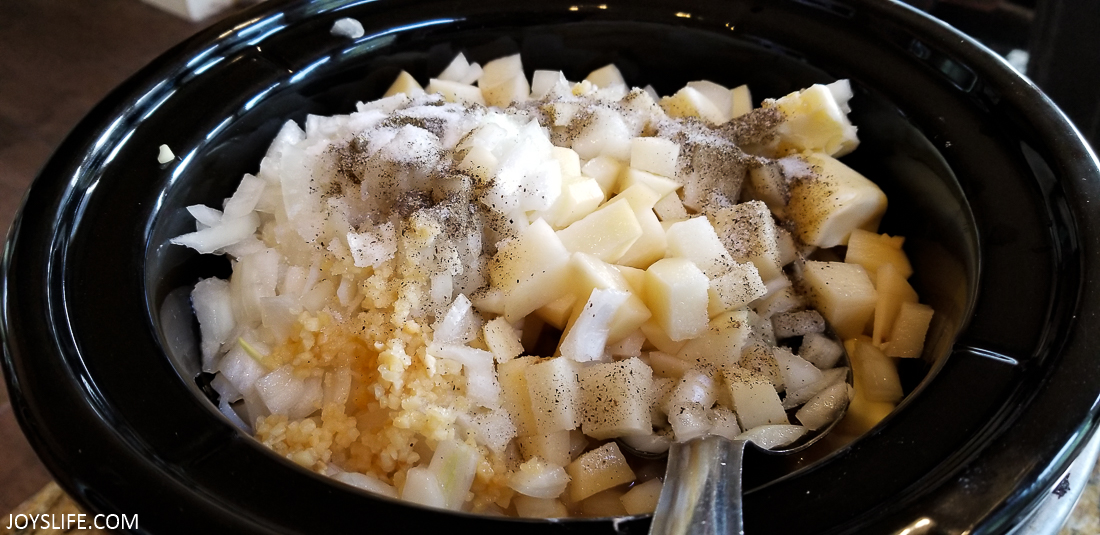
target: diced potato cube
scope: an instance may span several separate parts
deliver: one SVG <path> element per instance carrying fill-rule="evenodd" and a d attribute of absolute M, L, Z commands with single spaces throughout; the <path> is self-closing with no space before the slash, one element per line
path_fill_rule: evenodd
<path fill-rule="evenodd" d="M 518 103 L 526 101 L 529 97 L 530 89 L 526 78 L 522 73 L 507 80 L 500 84 L 492 86 L 486 86 L 478 82 L 484 99 L 488 105 L 493 106 L 506 107 L 513 103 Z"/>
<path fill-rule="evenodd" d="M 499 382 L 501 386 L 502 406 L 509 414 L 516 429 L 517 436 L 523 436 L 534 435 L 537 430 L 537 423 L 532 408 L 525 372 L 528 367 L 539 362 L 538 357 L 526 356 L 500 363 L 496 368 Z"/>
<path fill-rule="evenodd" d="M 625 494 L 624 490 L 617 488 L 612 488 L 597 493 L 581 502 L 581 512 L 583 516 L 595 518 L 614 517 L 623 516 L 627 514 L 626 510 L 620 498 Z"/>
<path fill-rule="evenodd" d="M 570 292 L 565 294 L 546 305 L 536 310 L 535 314 L 542 319 L 548 324 L 559 330 L 564 330 L 572 314 L 573 308 L 578 299 L 575 293 Z"/>
<path fill-rule="evenodd" d="M 567 251 L 591 254 L 607 262 L 615 262 L 642 236 L 643 231 L 631 206 L 626 200 L 614 200 L 557 233 L 560 242 Z"/>
<path fill-rule="evenodd" d="M 620 265 L 613 266 L 619 270 L 631 291 L 637 295 L 644 295 L 645 270 L 643 269 Z"/>
<path fill-rule="evenodd" d="M 655 511 L 662 488 L 662 480 L 655 478 L 640 484 L 635 485 L 619 498 L 622 503 L 627 514 L 632 515 L 637 515 L 653 513 Z"/>
<path fill-rule="evenodd" d="M 611 202 L 622 199 L 627 201 L 635 211 L 646 210 L 652 209 L 656 203 L 662 196 L 646 184 L 640 183 L 635 183 L 618 192 L 611 200 Z"/>
<path fill-rule="evenodd" d="M 801 156 L 814 171 L 810 176 L 793 180 L 791 184 L 790 200 L 785 214 L 795 223 L 796 235 L 802 242 L 819 247 L 826 248 L 847 244 L 853 229 L 876 230 L 887 206 L 886 196 L 875 184 L 840 161 L 821 153 L 812 153 Z"/>
<path fill-rule="evenodd" d="M 645 269 L 654 262 L 666 256 L 667 246 L 666 231 L 653 211 L 647 207 L 642 209 L 635 209 L 635 215 L 642 230 L 642 234 L 626 252 L 619 258 L 618 263 L 624 266 Z"/>
<path fill-rule="evenodd" d="M 682 258 L 665 258 L 652 264 L 646 271 L 645 293 L 644 300 L 656 322 L 673 342 L 696 337 L 707 328 L 709 316 L 707 315 L 709 282 L 701 270 L 690 261 Z"/>
<path fill-rule="evenodd" d="M 753 104 L 750 89 L 747 85 L 740 85 L 730 90 L 731 96 L 731 118 L 736 118 L 749 112 L 753 109 Z"/>
<path fill-rule="evenodd" d="M 750 303 L 766 295 L 767 289 L 760 277 L 755 265 L 748 263 L 733 262 L 727 271 L 710 280 L 709 294 L 708 313 L 713 317 L 725 312 L 745 307 Z"/>
<path fill-rule="evenodd" d="M 789 422 L 777 392 L 770 382 L 761 375 L 741 368 L 733 367 L 724 371 L 724 377 L 729 388 L 733 404 L 733 408 L 737 415 L 743 430 L 750 430 L 760 425 L 779 424 L 788 424 Z"/>
<path fill-rule="evenodd" d="M 748 339 L 751 328 L 747 311 L 742 309 L 732 311 L 719 315 L 709 322 L 706 331 L 687 341 L 676 356 L 685 361 L 709 365 L 720 368 L 736 365 L 740 360 L 742 350 Z"/>
<path fill-rule="evenodd" d="M 661 98 L 660 105 L 670 117 L 697 117 L 712 125 L 718 125 L 724 123 L 728 118 L 726 113 L 724 113 L 699 91 L 691 87 L 684 87 L 672 96 Z"/>
<path fill-rule="evenodd" d="M 887 264 L 879 267 L 875 282 L 877 297 L 874 313 L 872 339 L 876 346 L 882 348 L 890 336 L 897 317 L 903 303 L 918 303 L 918 294 L 892 264 Z"/>
<path fill-rule="evenodd" d="M 547 434 L 557 431 L 576 429 L 580 423 L 580 388 L 579 379 L 574 363 L 568 359 L 559 357 L 549 359 L 529 366 L 524 371 L 533 414 L 536 422 L 536 434 Z"/>
<path fill-rule="evenodd" d="M 695 263 L 708 278 L 712 279 L 723 273 L 727 272 L 733 264 L 733 260 L 718 236 L 708 217 L 699 216 L 687 220 L 674 223 L 667 228 L 666 237 L 668 242 L 667 255 L 671 257 L 685 258 Z"/>
<path fill-rule="evenodd" d="M 874 287 L 862 266 L 837 262 L 806 261 L 803 273 L 804 280 L 809 288 L 810 298 L 816 308 L 825 318 L 840 337 L 849 338 L 862 334 L 874 311 L 877 297 Z"/>
<path fill-rule="evenodd" d="M 618 85 L 625 86 L 626 84 L 618 68 L 613 64 L 609 64 L 591 72 L 585 79 L 600 88 L 606 88 Z"/>
<path fill-rule="evenodd" d="M 591 159 L 601 155 L 613 157 L 621 161 L 627 161 L 630 156 L 630 141 L 635 135 L 619 113 L 608 108 L 598 107 L 590 114 L 585 122 L 584 126 L 572 142 L 572 148 L 584 159 Z"/>
<path fill-rule="evenodd" d="M 529 89 L 524 73 L 520 53 L 493 60 L 484 65 L 482 74 L 478 82 L 479 87 L 484 91 L 491 90 L 500 86 L 507 86 L 519 83 L 517 79 L 522 79 L 522 97 L 525 101 L 529 94 Z M 494 102 L 490 101 L 489 105 L 506 106 L 514 101 L 499 100 Z M 487 102 L 490 96 L 486 95 Z"/>
<path fill-rule="evenodd" d="M 566 506 L 558 499 L 548 499 L 538 498 L 522 495 L 517 495 L 513 500 L 518 516 L 524 518 L 536 518 L 540 519 L 551 518 L 560 518 L 569 516 L 569 512 Z"/>
<path fill-rule="evenodd" d="M 903 393 L 896 365 L 893 360 L 877 348 L 865 336 L 845 341 L 845 346 L 850 357 L 853 376 L 853 384 L 857 391 L 869 401 L 878 401 L 896 403 L 902 398 Z"/>
<path fill-rule="evenodd" d="M 551 149 L 553 157 L 558 161 L 563 176 L 568 177 L 572 177 L 581 176 L 581 164 L 579 156 L 576 152 L 571 149 L 563 147 L 553 146 Z"/>
<path fill-rule="evenodd" d="M 673 193 L 682 186 L 675 180 L 641 170 L 630 167 L 626 169 L 621 175 L 617 183 L 616 188 L 619 192 L 625 191 L 633 185 L 640 184 L 644 185 L 661 196 Z"/>
<path fill-rule="evenodd" d="M 879 234 L 860 229 L 854 229 L 850 236 L 844 261 L 848 263 L 854 263 L 862 265 L 872 277 L 876 275 L 880 265 L 890 263 L 901 277 L 906 279 L 913 273 L 910 263 L 903 249 L 904 237 Z"/>
<path fill-rule="evenodd" d="M 520 235 L 503 246 L 490 260 L 489 273 L 492 284 L 504 290 L 505 320 L 512 323 L 554 300 L 564 292 L 569 263 L 569 254 L 559 237 L 545 221 L 539 219 L 526 228 Z"/>
<path fill-rule="evenodd" d="M 616 190 L 618 180 L 622 167 L 621 161 L 609 156 L 598 156 L 587 161 L 582 167 L 582 175 L 595 179 L 599 184 L 604 194 L 605 199 L 609 197 L 612 192 Z"/>
<path fill-rule="evenodd" d="M 567 466 L 566 470 L 571 478 L 569 489 L 571 500 L 580 501 L 601 491 L 626 483 L 634 481 L 635 475 L 615 442 L 611 441 L 598 448 L 589 451 L 583 454 Z"/>
<path fill-rule="evenodd" d="M 551 226 L 556 229 L 563 229 L 595 211 L 604 200 L 603 190 L 595 179 L 578 176 L 563 178 L 561 193 L 550 208 L 544 213 L 544 217 Z"/>
<path fill-rule="evenodd" d="M 652 384 L 652 369 L 638 358 L 630 358 L 619 362 L 594 364 L 583 368 L 580 373 L 582 409 L 582 431 L 587 435 L 598 440 L 636 434 L 646 434 L 652 431 L 649 409 L 649 390 Z"/>
<path fill-rule="evenodd" d="M 768 343 L 758 340 L 752 340 L 744 346 L 740 355 L 739 367 L 759 375 L 769 381 L 777 392 L 785 391 L 784 376 L 780 369 L 779 363 L 775 357 L 774 352 L 776 348 Z"/>
<path fill-rule="evenodd" d="M 585 253 L 574 253 L 570 260 L 572 270 L 570 280 L 572 293 L 577 296 L 576 303 L 586 303 L 594 290 L 599 289 L 617 290 L 631 293 L 612 318 L 607 337 L 608 343 L 614 343 L 631 334 L 653 315 L 617 267 Z M 582 311 L 581 307 L 574 307 L 565 328 L 567 332 Z"/>
<path fill-rule="evenodd" d="M 749 169 L 748 176 L 748 184 L 753 194 L 753 198 L 764 202 L 774 213 L 783 214 L 790 197 L 790 193 L 787 181 L 783 174 L 780 166 L 774 162 Z"/>
<path fill-rule="evenodd" d="M 885 344 L 884 349 L 887 356 L 896 357 L 913 358 L 920 357 L 922 352 L 926 335 L 934 312 L 932 308 L 927 305 L 915 303 L 903 303 L 894 324 L 889 341 Z"/>
<path fill-rule="evenodd" d="M 437 79 L 431 79 L 425 90 L 428 93 L 443 95 L 444 99 L 449 102 L 471 105 L 475 104 L 482 105 L 487 105 L 481 90 L 477 87 L 470 85 L 457 82 Z"/>
<path fill-rule="evenodd" d="M 765 204 L 759 201 L 750 201 L 734 206 L 720 209 L 714 216 L 714 227 L 723 244 L 733 259 L 739 262 L 752 262 L 756 267 L 762 280 L 766 282 L 782 275 L 778 242 L 778 229 L 770 212 Z"/>
<path fill-rule="evenodd" d="M 462 81 L 466 78 L 470 68 L 470 64 L 464 54 L 460 52 L 453 59 L 443 71 L 438 76 L 439 79 L 464 83 L 470 83 Z"/>
<path fill-rule="evenodd" d="M 637 137 L 631 140 L 631 149 L 630 164 L 631 168 L 665 177 L 675 177 L 677 168 L 677 162 L 680 150 L 680 144 L 667 139 L 655 137 Z"/>
<path fill-rule="evenodd" d="M 497 317 L 485 324 L 483 328 L 483 336 L 486 344 L 498 363 L 502 363 L 519 356 L 523 351 L 522 343 L 515 330 L 503 317 Z"/>
<path fill-rule="evenodd" d="M 649 344 L 663 352 L 674 355 L 686 344 L 686 340 L 675 341 L 671 339 L 662 327 L 661 327 L 652 316 L 640 328 L 645 335 Z"/>
<path fill-rule="evenodd" d="M 553 465 L 564 466 L 571 462 L 570 450 L 571 442 L 570 431 L 563 430 L 547 434 L 522 436 L 517 440 L 520 451 L 525 459 L 540 458 Z"/>
<path fill-rule="evenodd" d="M 722 120 L 719 124 L 727 122 L 731 117 L 730 113 L 732 104 L 731 99 L 732 95 L 729 89 L 719 84 L 705 80 L 688 82 L 685 86 L 696 90 L 705 96 L 715 107 L 721 114 Z"/>
<path fill-rule="evenodd" d="M 667 378 L 679 378 L 696 364 L 694 363 L 660 351 L 653 351 L 648 354 L 649 363 L 655 377 Z"/>
<path fill-rule="evenodd" d="M 383 98 L 392 96 L 401 93 L 403 93 L 410 97 L 416 97 L 425 94 L 425 92 L 421 85 L 407 72 L 402 70 L 397 77 L 394 82 L 389 88 L 383 96 Z"/>
<path fill-rule="evenodd" d="M 778 228 L 778 240 L 780 263 L 785 266 L 797 260 L 799 252 L 798 246 L 795 242 L 792 234 L 787 229 Z"/>
<path fill-rule="evenodd" d="M 531 85 L 531 98 L 536 99 L 541 99 L 553 93 L 561 95 L 569 93 L 569 82 L 561 71 L 541 70 L 535 70 L 532 76 Z"/>
<path fill-rule="evenodd" d="M 681 221 L 689 218 L 689 215 L 677 193 L 671 192 L 662 197 L 653 207 L 655 212 L 662 221 Z"/>
<path fill-rule="evenodd" d="M 824 152 L 830 155 L 839 157 L 852 151 L 859 143 L 855 128 L 847 117 L 848 101 L 853 95 L 848 80 L 841 80 L 827 86 L 818 84 L 787 95 L 777 100 L 766 101 L 764 106 L 775 106 L 784 114 L 785 120 L 776 131 L 780 140 L 779 151 L 803 152 L 807 150 Z"/>

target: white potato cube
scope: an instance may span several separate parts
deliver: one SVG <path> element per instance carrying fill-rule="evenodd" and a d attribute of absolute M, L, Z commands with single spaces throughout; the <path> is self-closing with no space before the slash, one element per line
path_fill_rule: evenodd
<path fill-rule="evenodd" d="M 681 187 L 680 183 L 673 179 L 662 176 L 631 167 L 624 171 L 617 182 L 616 189 L 618 192 L 624 191 L 637 184 L 643 184 L 655 192 L 660 196 L 663 196 L 674 192 Z"/>
<path fill-rule="evenodd" d="M 803 279 L 808 288 L 811 301 L 840 337 L 846 339 L 862 334 L 874 312 L 877 299 L 875 288 L 863 267 L 858 265 L 835 262 L 806 261 L 803 271 Z"/>
<path fill-rule="evenodd" d="M 855 338 L 847 341 L 845 345 L 850 357 L 853 376 L 853 384 L 856 390 L 868 400 L 873 401 L 896 403 L 902 398 L 903 392 L 895 363 L 865 338 Z"/>
<path fill-rule="evenodd" d="M 389 88 L 383 96 L 383 98 L 392 96 L 401 93 L 403 93 L 410 97 L 416 97 L 425 94 L 423 87 L 407 72 L 402 70 L 397 77 L 394 82 Z"/>
<path fill-rule="evenodd" d="M 585 79 L 600 88 L 607 88 L 615 86 L 625 86 L 626 84 L 618 68 L 613 64 L 609 64 L 591 72 Z"/>
<path fill-rule="evenodd" d="M 518 237 L 505 244 L 489 261 L 489 275 L 493 285 L 502 288 L 504 295 L 505 318 L 511 324 L 552 301 L 564 292 L 569 263 L 569 253 L 558 236 L 546 222 L 539 219 L 526 228 Z"/>
<path fill-rule="evenodd" d="M 601 440 L 622 436 L 652 433 L 650 417 L 649 392 L 652 385 L 652 369 L 638 358 L 630 358 L 618 362 L 594 364 L 583 368 L 580 373 L 582 417 L 581 428 L 585 435 Z"/>
<path fill-rule="evenodd" d="M 728 270 L 710 279 L 708 310 L 709 315 L 713 317 L 725 312 L 745 307 L 755 300 L 766 295 L 767 290 L 754 264 L 746 263 L 732 262 Z"/>
<path fill-rule="evenodd" d="M 701 270 L 691 261 L 680 258 L 665 258 L 654 263 L 646 270 L 645 295 L 643 299 L 656 322 L 672 341 L 685 340 L 697 336 L 707 328 L 709 316 L 707 312 L 709 282 Z"/>
<path fill-rule="evenodd" d="M 569 487 L 571 501 L 581 501 L 601 491 L 626 483 L 634 481 L 635 475 L 615 442 L 611 441 L 600 447 L 583 454 L 565 468 L 571 479 Z"/>
<path fill-rule="evenodd" d="M 790 201 L 787 205 L 786 215 L 795 223 L 795 234 L 803 242 L 817 247 L 826 248 L 847 244 L 852 231 L 856 229 L 875 231 L 887 207 L 886 195 L 872 182 L 840 161 L 821 153 L 810 153 L 801 156 L 813 170 L 813 175 L 794 179 L 790 185 Z"/>
<path fill-rule="evenodd" d="M 595 179 L 578 176 L 564 178 L 561 193 L 555 202 L 543 215 L 546 220 L 554 229 L 563 229 L 593 212 L 604 200 L 604 193 L 599 184 Z"/>
<path fill-rule="evenodd" d="M 747 85 L 740 85 L 730 90 L 731 98 L 731 109 L 730 111 L 731 119 L 739 117 L 749 112 L 753 109 L 753 104 L 750 89 Z"/>
<path fill-rule="evenodd" d="M 502 317 L 497 317 L 485 324 L 483 328 L 483 339 L 497 362 L 502 363 L 518 357 L 523 351 L 523 346 L 515 329 Z"/>
<path fill-rule="evenodd" d="M 631 206 L 626 200 L 612 201 L 557 233 L 558 238 L 565 249 L 571 252 L 582 252 L 594 255 L 602 260 L 613 263 L 620 259 L 642 235 L 643 231 Z"/>
<path fill-rule="evenodd" d="M 681 359 L 689 362 L 713 366 L 717 368 L 723 368 L 735 365 L 741 360 L 742 351 L 750 335 L 751 328 L 747 311 L 742 309 L 732 311 L 719 315 L 709 322 L 706 330 L 685 343 L 676 356 Z"/>
<path fill-rule="evenodd" d="M 728 120 L 728 113 L 724 113 L 702 93 L 693 87 L 685 87 L 670 97 L 663 97 L 660 102 L 662 109 L 671 117 L 696 117 L 712 125 L 719 125 Z"/>
<path fill-rule="evenodd" d="M 753 372 L 741 368 L 733 367 L 724 371 L 724 377 L 729 388 L 734 410 L 739 418 L 741 429 L 750 430 L 761 425 L 778 424 L 789 424 L 788 420 L 777 392 L 770 382 L 762 376 Z"/>
<path fill-rule="evenodd" d="M 543 435 L 531 435 L 518 438 L 517 443 L 521 453 L 525 459 L 540 458 L 554 465 L 563 466 L 569 464 L 572 460 L 570 453 L 571 449 L 571 431 L 562 430 Z"/>
<path fill-rule="evenodd" d="M 662 488 L 662 480 L 655 478 L 634 486 L 619 498 L 620 499 L 628 515 L 639 515 L 653 513 L 656 508 Z"/>
<path fill-rule="evenodd" d="M 766 101 L 764 106 L 775 106 L 784 115 L 785 120 L 777 129 L 780 151 L 801 152 L 806 150 L 823 152 L 832 156 L 842 156 L 855 149 L 859 142 L 855 127 L 848 118 L 848 100 L 853 96 L 848 80 L 839 80 L 828 86 L 817 84 L 803 90 L 789 94 L 777 100 Z"/>
<path fill-rule="evenodd" d="M 714 215 L 714 228 L 730 255 L 739 262 L 752 262 L 756 267 L 762 280 L 766 282 L 782 275 L 778 243 L 778 229 L 766 205 L 759 201 L 750 201 L 734 206 L 720 209 Z"/>
<path fill-rule="evenodd" d="M 536 434 L 546 434 L 558 431 L 576 429 L 580 424 L 580 385 L 576 367 L 571 360 L 559 357 L 550 359 L 528 366 L 524 372 L 532 409 L 536 422 Z"/>
<path fill-rule="evenodd" d="M 425 90 L 428 93 L 443 95 L 444 99 L 449 102 L 470 105 L 476 104 L 485 106 L 486 104 L 482 91 L 478 87 L 457 82 L 437 79 L 431 79 Z"/>
<path fill-rule="evenodd" d="M 630 166 L 635 169 L 666 177 L 675 177 L 677 168 L 680 145 L 673 141 L 667 139 L 655 137 L 637 137 L 631 140 Z"/>
<path fill-rule="evenodd" d="M 709 100 L 721 114 L 722 120 L 719 124 L 727 122 L 731 117 L 732 95 L 729 89 L 719 84 L 705 80 L 688 82 L 685 86 L 694 89 L 702 94 Z"/>
<path fill-rule="evenodd" d="M 597 156 L 584 163 L 581 169 L 582 175 L 595 179 L 599 184 L 604 193 L 605 199 L 610 196 L 612 192 L 617 191 L 616 187 L 622 167 L 622 163 L 618 160 L 609 156 Z"/>
<path fill-rule="evenodd" d="M 538 357 L 524 356 L 498 364 L 497 369 L 498 380 L 501 386 L 502 407 L 507 410 L 516 429 L 517 435 L 521 437 L 535 435 L 539 426 L 533 412 L 525 373 L 528 367 L 539 362 Z"/>
<path fill-rule="evenodd" d="M 572 148 L 584 159 L 591 159 L 603 155 L 612 157 L 622 161 L 628 160 L 630 156 L 630 141 L 635 135 L 619 113 L 608 108 L 598 107 L 587 118 L 582 129 L 572 141 Z"/>
<path fill-rule="evenodd" d="M 886 355 L 893 357 L 915 358 L 921 356 L 927 332 L 934 312 L 932 308 L 927 305 L 915 303 L 903 303 L 895 320 L 889 341 L 885 344 L 884 349 Z"/>
<path fill-rule="evenodd" d="M 894 324 L 903 303 L 918 303 L 918 294 L 892 264 L 887 264 L 879 267 L 875 281 L 877 299 L 875 307 L 872 340 L 878 347 L 882 348 L 891 335 Z"/>
<path fill-rule="evenodd" d="M 901 277 L 907 279 L 912 273 L 912 267 L 902 247 L 904 243 L 904 237 L 879 234 L 860 229 L 854 229 L 850 235 L 844 261 L 848 263 L 855 263 L 863 266 L 871 276 L 875 276 L 880 266 L 887 263 L 892 265 Z"/>
<path fill-rule="evenodd" d="M 667 254 L 670 257 L 686 258 L 696 264 L 708 278 L 712 279 L 729 271 L 734 262 L 731 256 L 722 243 L 709 219 L 704 216 L 698 216 L 687 220 L 676 222 L 669 226 L 666 233 L 666 238 L 668 243 Z"/>

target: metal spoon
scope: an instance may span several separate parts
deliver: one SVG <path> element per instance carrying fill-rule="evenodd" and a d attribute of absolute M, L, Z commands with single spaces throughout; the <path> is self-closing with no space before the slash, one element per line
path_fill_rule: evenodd
<path fill-rule="evenodd" d="M 743 439 L 732 440 L 712 435 L 672 444 L 668 452 L 668 461 L 663 486 L 650 528 L 649 535 L 721 535 L 732 534 L 743 535 L 742 496 L 742 463 L 745 447 L 751 441 Z M 847 409 L 847 402 L 830 423 L 786 447 L 778 449 L 765 449 L 754 444 L 760 451 L 775 455 L 788 455 L 804 450 L 825 436 L 843 417 Z M 850 371 L 846 383 L 851 384 Z"/>

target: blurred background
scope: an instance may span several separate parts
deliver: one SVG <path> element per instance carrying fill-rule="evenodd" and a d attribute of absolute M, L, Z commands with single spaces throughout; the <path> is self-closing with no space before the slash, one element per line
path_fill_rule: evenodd
<path fill-rule="evenodd" d="M 72 127 L 115 86 L 169 48 L 246 3 L 238 0 L 0 0 L 0 229 L 7 229 L 14 219 L 24 192 L 41 166 Z M 1100 0 L 906 0 L 910 5 L 926 11 L 980 40 L 1040 86 L 1067 114 L 1094 145 L 1100 137 L 1100 37 Z M 50 476 L 29 447 L 15 419 L 4 382 L 0 380 L 0 515 L 5 516 L 50 481 Z"/>

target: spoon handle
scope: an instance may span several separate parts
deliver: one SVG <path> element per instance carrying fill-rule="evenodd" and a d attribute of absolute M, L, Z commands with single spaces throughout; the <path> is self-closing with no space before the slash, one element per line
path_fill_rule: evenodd
<path fill-rule="evenodd" d="M 747 441 L 730 440 L 716 435 L 673 444 L 669 451 L 667 468 L 662 490 L 650 528 L 649 535 L 743 535 L 741 492 L 742 459 Z"/>

